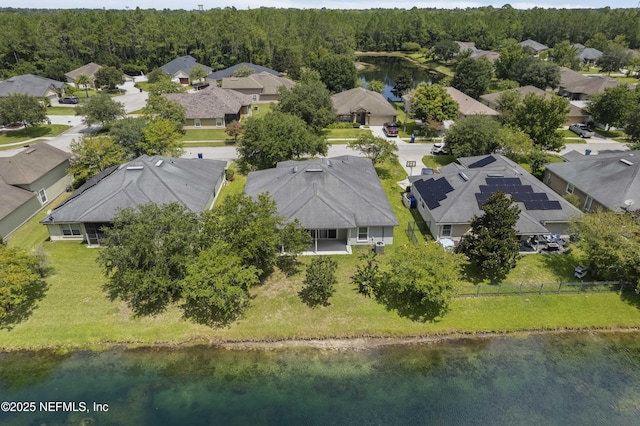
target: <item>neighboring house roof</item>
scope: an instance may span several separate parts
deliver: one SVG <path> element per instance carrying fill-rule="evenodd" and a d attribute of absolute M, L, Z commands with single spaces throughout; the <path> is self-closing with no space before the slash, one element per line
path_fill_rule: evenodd
<path fill-rule="evenodd" d="M 185 55 L 177 58 L 171 61 L 160 67 L 165 74 L 175 75 L 181 73 L 187 76 L 191 73 L 192 68 L 196 66 L 202 66 L 208 74 L 213 70 L 211 68 L 205 65 L 198 63 L 193 57 L 189 55 Z"/>
<path fill-rule="evenodd" d="M 182 105 L 185 109 L 185 119 L 191 119 L 222 118 L 227 114 L 238 114 L 242 107 L 251 105 L 251 96 L 247 95 L 231 90 L 211 86 L 194 93 L 187 93 L 165 94 L 164 96 L 168 99 L 176 101 Z"/>
<path fill-rule="evenodd" d="M 277 205 L 279 213 L 284 216 L 287 223 L 297 218 L 307 229 L 341 229 L 362 226 L 395 226 L 399 224 L 370 159 L 351 156 L 341 156 L 327 159 L 317 159 L 305 161 L 289 161 L 281 162 L 274 168 L 249 173 L 245 188 L 247 194 L 256 197 L 258 194 L 268 192 Z"/>
<path fill-rule="evenodd" d="M 571 45 L 572 48 L 578 51 L 585 48 L 585 46 L 583 44 L 579 43 L 575 43 Z"/>
<path fill-rule="evenodd" d="M 262 95 L 274 95 L 278 94 L 279 88 L 283 86 L 288 89 L 290 89 L 295 86 L 295 82 L 286 78 L 277 76 L 266 72 L 262 72 L 246 77 L 227 77 L 222 79 L 222 89 L 243 90 L 259 90 Z"/>
<path fill-rule="evenodd" d="M 625 211 L 625 201 L 632 199 L 633 203 L 628 210 L 640 210 L 640 151 L 624 151 L 624 152 L 593 155 L 579 157 L 575 156 L 567 157 L 570 161 L 559 163 L 552 163 L 545 166 L 549 171 L 564 180 L 602 205 L 614 211 Z"/>
<path fill-rule="evenodd" d="M 277 76 L 282 76 L 283 74 L 277 71 L 259 65 L 243 62 L 222 70 L 216 71 L 206 76 L 207 79 L 217 80 L 221 80 L 226 77 L 230 77 L 233 76 L 234 72 L 241 68 L 245 67 L 253 69 L 257 73 L 267 72 L 268 73 Z"/>
<path fill-rule="evenodd" d="M 477 49 L 475 45 L 475 42 L 468 42 L 456 41 L 457 45 L 458 43 L 460 53 L 461 53 L 467 50 L 472 50 L 470 51 L 475 52 Z"/>
<path fill-rule="evenodd" d="M 361 111 L 366 111 L 372 115 L 383 116 L 396 116 L 398 113 L 394 107 L 389 104 L 382 94 L 358 87 L 333 95 L 332 98 L 333 104 L 337 115 L 349 115 L 354 112 Z"/>
<path fill-rule="evenodd" d="M 534 50 L 535 52 L 539 52 L 548 49 L 548 46 L 545 45 L 533 40 L 529 39 L 526 40 L 519 43 L 519 45 L 523 47 L 528 47 Z"/>
<path fill-rule="evenodd" d="M 585 61 L 595 61 L 600 58 L 603 54 L 604 53 L 594 48 L 583 48 L 578 52 L 577 56 L 580 60 Z"/>
<path fill-rule="evenodd" d="M 462 53 L 468 50 L 471 51 L 471 58 L 486 57 L 492 63 L 499 57 L 499 53 L 491 51 L 484 50 L 476 48 L 475 43 L 473 42 L 466 42 L 456 41 L 459 47 L 459 52 Z"/>
<path fill-rule="evenodd" d="M 560 89 L 566 92 L 576 94 L 592 95 L 605 92 L 603 91 L 608 88 L 616 87 L 622 84 L 620 81 L 610 77 L 602 75 L 595 75 L 585 76 L 578 73 L 567 68 L 563 67 L 560 70 L 561 77 L 560 86 L 559 84 Z"/>
<path fill-rule="evenodd" d="M 51 90 L 58 92 L 63 92 L 65 83 L 58 81 L 30 74 L 11 77 L 4 81 L 0 82 L 0 97 L 5 97 L 14 94 L 24 94 L 36 97 L 46 97 Z"/>
<path fill-rule="evenodd" d="M 548 98 L 555 96 L 554 94 L 540 89 L 534 86 L 524 86 L 514 89 L 510 89 L 510 91 L 514 91 L 520 93 L 523 97 L 530 93 L 532 93 L 538 96 L 544 96 Z M 493 93 L 480 96 L 480 99 L 486 104 L 492 105 L 496 105 L 499 98 L 504 91 L 502 92 Z M 572 104 L 569 104 L 569 110 L 568 117 L 582 117 L 586 118 L 590 115 L 584 111 L 580 108 Z"/>
<path fill-rule="evenodd" d="M 498 116 L 499 113 L 453 87 L 446 87 L 447 93 L 451 96 L 453 100 L 457 102 L 459 107 L 459 113 L 464 116 L 480 114 L 491 116 Z"/>
<path fill-rule="evenodd" d="M 511 194 L 521 211 L 516 227 L 519 233 L 528 235 L 535 234 L 542 234 L 550 232 L 544 226 L 546 222 L 565 223 L 582 213 L 576 208 L 517 164 L 501 155 L 493 154 L 481 156 L 459 158 L 457 163 L 450 164 L 440 169 L 440 174 L 427 177 L 411 177 L 413 191 L 417 191 L 425 202 L 434 222 L 450 224 L 470 224 L 473 216 L 483 214 L 481 206 L 491 194 L 501 191 Z"/>
<path fill-rule="evenodd" d="M 95 73 L 103 67 L 95 63 L 91 62 L 65 74 L 65 76 L 74 81 L 79 75 L 83 74 L 87 75 L 91 78 L 95 78 Z"/>
<path fill-rule="evenodd" d="M 227 162 L 218 160 L 190 159 L 143 155 L 135 160 L 106 170 L 83 185 L 73 195 L 44 218 L 40 223 L 100 223 L 111 222 L 118 210 L 126 208 L 135 208 L 140 205 L 151 203 L 162 204 L 177 202 L 196 212 L 209 208 L 208 203 L 225 168 Z"/>
<path fill-rule="evenodd" d="M 0 178 L 10 185 L 30 185 L 70 158 L 70 154 L 54 147 L 46 143 L 40 143 L 24 149 L 12 157 L 4 157 L 0 158 Z"/>
<path fill-rule="evenodd" d="M 27 190 L 10 185 L 4 182 L 2 178 L 0 178 L 0 220 L 5 218 L 36 195 L 35 193 Z M 0 239 L 4 236 L 0 236 Z"/>

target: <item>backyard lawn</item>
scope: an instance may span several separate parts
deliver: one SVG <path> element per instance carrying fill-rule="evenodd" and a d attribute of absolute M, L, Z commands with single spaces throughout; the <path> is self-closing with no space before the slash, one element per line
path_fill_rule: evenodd
<path fill-rule="evenodd" d="M 330 306 L 313 309 L 302 303 L 297 295 L 304 277 L 304 268 L 290 278 L 277 271 L 263 284 L 251 290 L 253 298 L 251 306 L 242 319 L 226 328 L 212 329 L 185 321 L 175 306 L 159 316 L 144 318 L 131 318 L 131 312 L 123 302 L 109 300 L 100 288 L 105 279 L 95 261 L 100 249 L 91 249 L 77 242 L 48 242 L 46 228 L 36 222 L 45 216 L 43 211 L 10 238 L 9 245 L 29 248 L 40 244 L 49 254 L 53 273 L 47 280 L 49 287 L 44 298 L 38 302 L 31 316 L 10 331 L 0 329 L 0 347 L 7 349 L 50 347 L 108 347 L 115 344 L 138 345 L 211 343 L 223 341 L 359 337 L 368 336 L 391 337 L 528 330 L 544 330 L 557 328 L 640 327 L 640 301 L 635 295 L 622 297 L 616 293 L 556 295 L 541 295 L 459 298 L 454 301 L 450 313 L 434 322 L 413 321 L 358 293 L 350 281 L 359 260 L 357 254 L 367 248 L 355 247 L 353 255 L 333 256 L 338 263 L 338 285 Z M 566 280 L 579 256 L 577 252 L 573 255 L 529 255 L 524 257 L 504 282 L 558 282 Z M 407 224 L 415 218 L 401 203 L 402 189 L 395 182 L 406 177 L 399 164 L 377 166 L 382 183 L 400 223 L 394 234 L 394 244 L 386 247 L 380 258 L 384 270 L 395 247 L 408 243 Z M 218 203 L 230 194 L 242 192 L 246 177 L 236 174 L 236 180 L 223 188 Z M 307 264 L 312 257 L 302 257 L 301 262 Z M 473 276 L 473 267 L 466 271 Z"/>

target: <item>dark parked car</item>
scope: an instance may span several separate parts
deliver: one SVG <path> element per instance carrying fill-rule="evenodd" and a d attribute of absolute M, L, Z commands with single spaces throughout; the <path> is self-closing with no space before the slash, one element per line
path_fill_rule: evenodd
<path fill-rule="evenodd" d="M 64 104 L 78 104 L 79 100 L 77 97 L 73 96 L 66 96 L 68 97 L 61 98 L 59 101 L 59 103 Z"/>
<path fill-rule="evenodd" d="M 422 168 L 422 175 L 433 175 L 434 173 L 434 169 L 432 168 Z"/>
<path fill-rule="evenodd" d="M 383 131 L 387 137 L 397 137 L 398 135 L 398 127 L 396 123 L 392 122 L 388 122 L 383 124 Z"/>
<path fill-rule="evenodd" d="M 193 84 L 193 89 L 197 91 L 202 90 L 210 86 L 210 84 L 208 83 L 202 82 L 204 83 L 197 83 Z"/>

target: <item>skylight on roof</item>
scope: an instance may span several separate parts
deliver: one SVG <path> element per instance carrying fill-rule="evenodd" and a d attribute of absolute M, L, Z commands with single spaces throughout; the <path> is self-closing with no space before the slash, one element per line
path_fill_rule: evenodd
<path fill-rule="evenodd" d="M 321 168 L 308 168 L 304 171 L 309 172 L 323 172 L 323 169 Z"/>
<path fill-rule="evenodd" d="M 129 166 L 125 169 L 130 170 L 141 170 L 145 167 L 142 165 L 131 165 L 133 166 Z"/>
<path fill-rule="evenodd" d="M 625 159 L 620 159 L 619 161 L 624 164 L 629 166 L 633 165 L 633 163 Z"/>

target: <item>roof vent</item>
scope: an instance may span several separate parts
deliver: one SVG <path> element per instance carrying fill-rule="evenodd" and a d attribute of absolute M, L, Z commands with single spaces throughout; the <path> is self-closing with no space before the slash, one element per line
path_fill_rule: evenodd
<path fill-rule="evenodd" d="M 298 166 L 294 166 L 292 171 L 294 174 L 298 172 Z"/>
<path fill-rule="evenodd" d="M 145 167 L 142 165 L 130 165 L 132 166 L 127 166 L 126 170 L 141 170 Z"/>
<path fill-rule="evenodd" d="M 504 175 L 502 174 L 489 173 L 488 175 L 487 173 L 487 177 L 504 177 Z"/>
<path fill-rule="evenodd" d="M 330 159 L 327 159 L 326 162 L 329 167 L 332 167 L 332 163 Z"/>
<path fill-rule="evenodd" d="M 633 165 L 633 163 L 625 159 L 620 159 L 619 161 L 624 164 L 629 166 Z"/>
<path fill-rule="evenodd" d="M 158 160 L 155 164 L 156 167 L 158 167 L 163 164 L 163 160 Z"/>
<path fill-rule="evenodd" d="M 459 176 L 465 181 L 468 181 L 469 179 L 469 178 L 465 173 L 461 172 L 459 172 Z"/>
<path fill-rule="evenodd" d="M 321 168 L 309 168 L 304 171 L 308 172 L 323 172 L 323 169 Z"/>
<path fill-rule="evenodd" d="M 36 148 L 31 148 L 27 149 L 24 153 L 26 154 L 30 154 L 34 152 L 35 150 L 36 152 Z"/>

